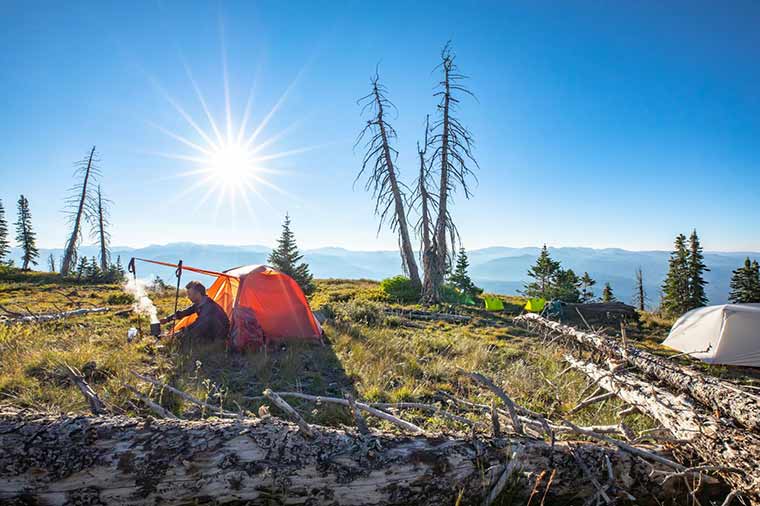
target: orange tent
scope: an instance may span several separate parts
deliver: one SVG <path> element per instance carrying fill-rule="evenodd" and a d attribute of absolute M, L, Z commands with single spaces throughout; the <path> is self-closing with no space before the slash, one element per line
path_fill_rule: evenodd
<path fill-rule="evenodd" d="M 292 339 L 309 340 L 321 342 L 321 328 L 310 308 L 307 299 L 298 284 L 289 276 L 264 265 L 255 265 L 239 267 L 222 272 L 218 272 L 195 268 L 183 265 L 181 269 L 218 277 L 207 290 L 207 295 L 219 304 L 231 318 L 233 308 L 245 307 L 253 310 L 264 333 L 267 343 Z M 197 315 L 191 315 L 176 323 L 175 332 L 191 324 Z M 139 259 L 147 262 L 176 267 L 176 265 L 149 260 Z"/>

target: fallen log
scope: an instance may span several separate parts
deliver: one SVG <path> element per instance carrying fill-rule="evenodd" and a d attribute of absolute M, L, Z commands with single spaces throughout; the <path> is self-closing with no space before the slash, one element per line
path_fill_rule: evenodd
<path fill-rule="evenodd" d="M 532 492 L 540 475 L 551 468 L 557 476 L 544 492 L 547 504 L 580 504 L 597 491 L 576 463 L 573 451 L 613 498 L 635 496 L 638 505 L 686 498 L 681 480 L 672 480 L 663 487 L 650 473 L 651 466 L 623 451 L 594 445 L 557 443 L 553 447 L 542 440 L 520 437 L 479 440 L 424 435 L 406 436 L 375 432 L 364 436 L 345 430 L 312 425 L 313 437 L 307 439 L 297 425 L 271 417 L 241 420 L 219 419 L 197 421 L 123 417 L 55 416 L 8 409 L 0 412 L 0 503 L 77 504 L 181 505 L 203 503 L 388 505 L 415 504 L 454 504 L 459 496 L 463 505 L 481 503 L 506 478 L 516 503 L 522 503 Z"/>
<path fill-rule="evenodd" d="M 50 321 L 88 314 L 95 313 L 101 313 L 110 311 L 110 307 L 101 307 L 97 308 L 84 308 L 73 310 L 53 313 L 33 314 L 2 319 L 6 324 L 40 322 Z"/>
<path fill-rule="evenodd" d="M 656 420 L 679 440 L 693 450 L 708 464 L 717 466 L 724 480 L 751 499 L 754 504 L 760 504 L 760 435 L 728 425 L 714 418 L 710 413 L 683 394 L 676 394 L 654 385 L 631 372 L 619 371 L 613 372 L 593 363 L 582 361 L 568 355 L 564 359 L 576 369 L 582 372 L 600 386 Z"/>
<path fill-rule="evenodd" d="M 624 346 L 619 342 L 607 336 L 581 331 L 569 326 L 552 321 L 535 314 L 524 314 L 514 320 L 533 325 L 603 353 L 610 357 L 627 362 L 652 377 L 659 379 L 677 391 L 685 393 L 710 410 L 717 409 L 723 414 L 732 418 L 745 427 L 756 432 L 760 432 L 760 396 L 754 394 L 740 388 L 733 383 L 710 376 L 639 349 L 632 345 Z"/>

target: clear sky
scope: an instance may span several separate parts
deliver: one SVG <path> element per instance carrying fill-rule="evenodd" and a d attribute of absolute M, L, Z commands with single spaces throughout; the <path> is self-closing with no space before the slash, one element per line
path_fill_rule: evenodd
<path fill-rule="evenodd" d="M 0 196 L 12 222 L 19 193 L 27 195 L 41 246 L 63 246 L 66 232 L 61 211 L 74 163 L 94 144 L 101 155 L 102 187 L 113 202 L 113 244 L 134 246 L 180 241 L 235 244 L 274 244 L 284 212 L 290 211 L 301 247 L 340 246 L 355 249 L 391 249 L 397 241 L 386 229 L 379 236 L 370 196 L 352 185 L 362 156 L 352 145 L 364 123 L 355 100 L 367 92 L 376 64 L 397 108 L 399 167 L 409 183 L 416 169 L 416 148 L 427 113 L 435 114 L 435 68 L 441 48 L 449 38 L 478 101 L 463 99 L 460 118 L 475 134 L 479 181 L 471 201 L 457 195 L 454 211 L 466 247 L 541 245 L 668 249 L 675 234 L 697 227 L 707 250 L 760 250 L 760 4 L 752 1 L 530 2 L 188 2 L 184 1 L 44 2 L 6 0 L 0 3 Z M 207 166 L 193 145 L 220 144 L 194 87 L 194 81 L 222 137 L 226 139 L 225 66 L 232 136 L 236 138 L 252 85 L 254 91 L 244 137 L 263 125 L 251 144 L 262 168 L 247 183 L 253 187 L 231 199 L 229 174 L 210 187 L 207 172 L 180 176 Z"/>

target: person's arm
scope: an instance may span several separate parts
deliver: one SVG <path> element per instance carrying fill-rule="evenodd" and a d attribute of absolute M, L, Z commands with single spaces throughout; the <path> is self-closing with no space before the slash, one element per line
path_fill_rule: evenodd
<path fill-rule="evenodd" d="M 172 320 L 176 320 L 184 318 L 196 312 L 196 308 L 194 304 L 184 309 L 180 310 L 175 313 L 164 318 L 160 320 L 160 323 L 165 324 Z"/>

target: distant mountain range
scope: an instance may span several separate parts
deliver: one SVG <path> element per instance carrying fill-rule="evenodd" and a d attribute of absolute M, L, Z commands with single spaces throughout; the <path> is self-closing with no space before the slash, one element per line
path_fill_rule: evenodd
<path fill-rule="evenodd" d="M 572 269 L 580 275 L 586 270 L 597 282 L 595 293 L 600 294 L 604 283 L 608 281 L 619 299 L 629 303 L 633 296 L 635 271 L 639 266 L 643 270 L 646 290 L 651 305 L 657 304 L 660 297 L 660 287 L 667 271 L 669 251 L 630 251 L 616 248 L 600 249 L 576 247 L 550 248 L 551 256 L 561 262 L 563 267 Z M 174 263 L 181 258 L 186 265 L 220 271 L 241 265 L 265 263 L 271 248 L 259 245 L 243 246 L 209 245 L 190 243 L 173 243 L 164 245 L 153 245 L 142 248 L 113 247 L 113 258 L 120 256 L 124 266 L 132 256 Z M 397 251 L 352 251 L 334 246 L 304 251 L 305 258 L 317 278 L 382 279 L 400 273 L 400 257 Z M 535 261 L 541 248 L 535 247 L 518 248 L 502 247 L 490 247 L 469 252 L 471 275 L 476 283 L 491 292 L 513 294 L 522 288 L 527 278 L 527 270 Z M 706 273 L 707 293 L 711 303 L 718 304 L 727 302 L 731 272 L 742 264 L 746 256 L 760 259 L 760 252 L 705 252 L 705 261 L 710 271 Z M 160 276 L 166 280 L 174 276 L 171 269 L 141 262 L 138 266 L 138 276 L 144 277 Z M 40 249 L 40 267 L 46 267 L 48 254 L 52 253 L 58 266 L 62 253 L 62 249 Z M 80 247 L 80 255 L 93 256 L 98 254 L 95 246 Z M 20 251 L 15 247 L 10 254 L 19 263 Z"/>

